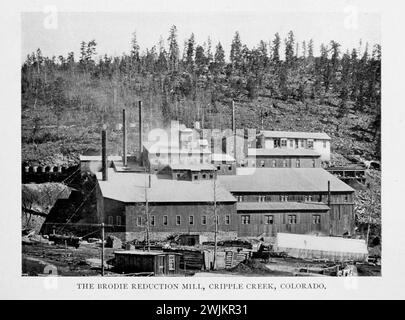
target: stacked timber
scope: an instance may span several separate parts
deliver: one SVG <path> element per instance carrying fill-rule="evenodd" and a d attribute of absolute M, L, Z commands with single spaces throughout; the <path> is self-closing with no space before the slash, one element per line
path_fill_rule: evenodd
<path fill-rule="evenodd" d="M 183 269 L 187 269 L 200 270 L 204 269 L 205 264 L 204 261 L 204 250 L 199 249 L 191 247 L 183 247 L 179 248 L 171 248 L 163 249 L 164 252 L 170 252 L 179 253 L 181 254 L 180 259 L 180 268 Z"/>

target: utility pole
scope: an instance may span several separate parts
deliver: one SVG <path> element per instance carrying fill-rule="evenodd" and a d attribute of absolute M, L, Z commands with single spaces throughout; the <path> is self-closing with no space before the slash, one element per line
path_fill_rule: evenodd
<path fill-rule="evenodd" d="M 327 186 L 328 190 L 327 201 L 329 209 L 329 214 L 331 211 L 331 207 L 330 209 L 331 201 L 331 195 L 330 184 L 330 180 L 328 180 L 328 188 Z M 329 221 L 330 228 L 329 233 L 330 236 L 332 233 L 332 219 L 329 219 L 330 223 Z"/>
<path fill-rule="evenodd" d="M 151 188 L 151 176 L 149 171 L 148 178 L 148 186 L 145 185 L 145 212 L 146 222 L 145 220 L 146 228 L 146 237 L 147 251 L 150 251 L 150 236 L 149 234 L 150 232 L 149 227 L 150 229 L 149 220 L 149 212 L 148 193 L 148 188 Z M 145 170 L 146 172 L 146 167 Z"/>
<path fill-rule="evenodd" d="M 213 199 L 214 197 L 214 203 L 213 207 L 214 211 L 214 222 L 215 226 L 214 237 L 214 250 L 213 267 L 214 271 L 216 269 L 216 265 L 217 247 L 217 242 L 218 224 L 217 208 L 216 193 L 216 179 L 217 175 L 215 173 L 214 176 L 214 183 L 213 187 L 214 193 Z"/>
<path fill-rule="evenodd" d="M 104 223 L 101 223 L 101 229 L 102 239 L 102 243 L 101 260 L 101 275 L 104 276 L 104 248 L 105 244 L 104 246 L 105 236 L 104 227 Z"/>

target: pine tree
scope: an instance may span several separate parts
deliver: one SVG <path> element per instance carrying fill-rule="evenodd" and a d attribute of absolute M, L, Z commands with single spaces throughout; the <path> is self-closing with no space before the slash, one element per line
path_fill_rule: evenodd
<path fill-rule="evenodd" d="M 280 37 L 278 33 L 277 34 L 276 32 L 275 37 L 272 43 L 272 61 L 276 63 L 278 63 L 280 60 L 280 52 L 279 54 L 280 48 L 280 44 L 281 42 Z"/>
<path fill-rule="evenodd" d="M 170 72 L 174 72 L 178 71 L 179 63 L 179 48 L 177 40 L 177 29 L 175 25 L 173 25 L 170 30 L 168 40 L 169 45 L 168 60 L 169 70 Z"/>
<path fill-rule="evenodd" d="M 225 68 L 226 63 L 225 62 L 225 53 L 223 48 L 220 42 L 219 42 L 216 47 L 216 50 L 214 56 L 214 73 L 223 73 Z"/>
<path fill-rule="evenodd" d="M 192 33 L 186 44 L 187 45 L 186 50 L 185 65 L 187 70 L 191 72 L 194 70 L 194 62 L 195 46 L 195 42 L 194 33 Z"/>
<path fill-rule="evenodd" d="M 230 55 L 230 59 L 232 70 L 237 73 L 241 71 L 242 67 L 243 60 L 242 53 L 242 44 L 240 38 L 239 32 L 237 30 L 232 41 Z"/>
<path fill-rule="evenodd" d="M 295 41 L 294 39 L 294 35 L 292 31 L 289 31 L 287 39 L 285 39 L 285 61 L 287 66 L 290 67 L 293 65 L 294 59 L 294 45 Z"/>

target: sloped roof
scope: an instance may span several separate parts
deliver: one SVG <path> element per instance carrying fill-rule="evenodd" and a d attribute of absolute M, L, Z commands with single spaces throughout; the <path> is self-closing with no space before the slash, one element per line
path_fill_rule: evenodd
<path fill-rule="evenodd" d="M 238 168 L 237 175 L 224 175 L 218 176 L 218 180 L 231 192 L 327 192 L 328 181 L 330 181 L 331 192 L 352 192 L 355 190 L 322 168 Z"/>
<path fill-rule="evenodd" d="M 300 202 L 237 202 L 237 210 L 240 211 L 325 211 L 330 210 L 328 206 L 322 203 Z"/>
<path fill-rule="evenodd" d="M 79 155 L 79 160 L 82 161 L 102 161 L 102 157 L 97 155 L 98 156 L 91 156 L 83 155 Z M 122 156 L 116 156 L 110 155 L 106 158 L 110 161 L 120 161 L 122 160 Z"/>
<path fill-rule="evenodd" d="M 188 153 L 195 154 L 211 154 L 211 151 L 207 148 L 191 147 L 193 148 L 180 148 L 177 146 L 161 145 L 151 142 L 147 143 L 142 144 L 146 150 L 150 153 L 172 154 L 190 154 Z"/>
<path fill-rule="evenodd" d="M 309 149 L 302 149 L 274 148 L 269 149 L 265 148 L 249 148 L 248 151 L 248 156 L 252 156 L 250 157 L 257 156 L 296 156 L 305 157 L 303 156 L 312 157 L 320 157 L 321 155 L 313 150 Z"/>
<path fill-rule="evenodd" d="M 236 160 L 231 155 L 224 153 L 213 153 L 211 156 L 211 161 L 218 162 L 226 161 L 227 162 L 233 162 Z"/>
<path fill-rule="evenodd" d="M 160 179 L 155 175 L 151 173 L 151 188 L 147 188 L 147 197 L 149 202 L 164 202 L 168 203 L 175 202 L 213 202 L 214 195 L 213 188 L 213 180 L 189 181 L 181 181 L 166 179 Z M 112 169 L 108 169 L 108 181 L 101 181 L 101 172 L 97 173 L 98 180 L 103 197 L 127 203 L 145 202 L 145 188 L 149 183 L 149 175 L 145 173 L 129 172 L 117 173 Z M 219 202 L 236 202 L 236 200 L 217 180 L 216 191 L 216 200 Z"/>
<path fill-rule="evenodd" d="M 331 252 L 356 253 L 361 254 L 368 254 L 367 246 L 366 245 L 365 240 L 357 239 L 351 239 L 335 237 L 314 236 L 310 235 L 295 234 L 283 233 L 278 233 L 276 242 L 278 248 L 290 248 L 306 250 L 326 251 Z"/>
<path fill-rule="evenodd" d="M 288 138 L 309 139 L 313 139 L 330 140 L 331 139 L 326 133 L 322 132 L 302 132 L 280 131 L 262 130 L 259 132 L 265 136 L 263 137 L 270 138 Z"/>
<path fill-rule="evenodd" d="M 181 170 L 200 171 L 204 170 L 209 171 L 215 171 L 216 169 L 213 165 L 209 164 L 205 164 L 203 163 L 201 164 L 171 164 L 169 165 L 172 170 Z"/>

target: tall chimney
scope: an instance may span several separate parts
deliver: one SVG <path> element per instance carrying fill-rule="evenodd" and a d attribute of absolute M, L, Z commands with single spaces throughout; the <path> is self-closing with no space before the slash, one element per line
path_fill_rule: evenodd
<path fill-rule="evenodd" d="M 328 179 L 328 205 L 330 208 L 331 200 L 331 193 L 330 186 L 330 182 Z"/>
<path fill-rule="evenodd" d="M 127 140 L 126 123 L 126 111 L 127 110 L 123 109 L 123 145 L 123 166 L 126 167 L 127 165 Z"/>
<path fill-rule="evenodd" d="M 142 137 L 143 125 L 142 120 L 143 122 L 142 115 L 142 101 L 139 100 L 138 103 L 139 109 L 138 107 L 139 115 L 139 160 L 141 163 L 142 155 Z"/>
<path fill-rule="evenodd" d="M 106 131 L 104 128 L 102 131 L 102 179 L 103 181 L 107 181 L 108 180 L 107 161 L 107 144 Z"/>
<path fill-rule="evenodd" d="M 233 144 L 234 144 L 233 148 L 235 161 L 237 160 L 237 156 L 236 141 L 236 132 L 235 115 L 235 105 L 233 99 L 232 101 L 232 124 L 233 140 Z"/>

